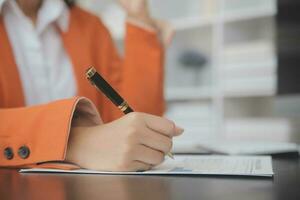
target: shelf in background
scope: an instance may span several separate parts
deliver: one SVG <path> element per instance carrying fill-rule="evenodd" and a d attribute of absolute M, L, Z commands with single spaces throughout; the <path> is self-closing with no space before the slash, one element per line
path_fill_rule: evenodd
<path fill-rule="evenodd" d="M 170 22 L 173 27 L 176 31 L 182 31 L 187 30 L 204 27 L 210 26 L 215 22 L 215 18 L 213 17 L 202 17 L 198 16 L 200 17 L 190 17 L 178 19 L 172 20 Z"/>
<path fill-rule="evenodd" d="M 260 9 L 256 10 L 244 10 L 238 11 L 228 14 L 227 13 L 224 17 L 224 22 L 230 23 L 235 22 L 241 21 L 244 20 L 249 20 L 266 17 L 270 17 L 275 16 L 277 12 L 276 10 L 268 9 L 263 9 L 259 10 Z"/>
<path fill-rule="evenodd" d="M 260 7 L 257 5 L 251 8 L 247 7 L 249 6 L 244 6 L 247 8 L 241 8 L 233 10 L 224 11 L 224 22 L 233 22 L 243 20 L 248 20 L 255 19 L 263 17 L 270 17 L 276 15 L 277 11 L 276 4 L 273 2 L 277 0 L 273 0 L 266 3 Z"/>
<path fill-rule="evenodd" d="M 229 119 L 225 120 L 225 131 L 226 137 L 233 139 L 233 138 L 238 139 L 253 140 L 257 139 L 257 140 L 280 141 L 289 141 L 289 134 L 293 131 L 291 127 L 290 120 L 286 118 L 264 118 L 258 117 L 256 118 L 249 118 Z"/>
<path fill-rule="evenodd" d="M 215 93 L 212 87 L 206 87 L 182 88 L 172 88 L 166 89 L 165 96 L 167 102 L 172 103 L 170 102 L 191 101 L 211 101 L 214 97 L 221 94 L 225 98 L 235 98 L 258 97 L 272 97 L 276 95 L 276 75 L 268 75 L 270 76 L 254 77 L 247 77 L 227 79 L 223 79 L 223 84 L 219 91 L 220 94 Z"/>
<path fill-rule="evenodd" d="M 236 62 L 240 63 L 243 62 L 247 62 L 250 60 L 251 62 L 256 61 L 264 61 L 267 59 L 275 59 L 276 49 L 272 41 L 265 39 L 260 39 L 255 41 L 239 42 L 237 43 L 224 45 L 224 47 L 222 51 L 222 59 L 225 64 L 229 63 L 230 64 Z"/>
<path fill-rule="evenodd" d="M 266 76 L 268 77 L 248 78 L 234 79 L 224 80 L 224 85 L 223 89 L 224 97 L 230 98 L 235 97 L 263 97 L 274 96 L 276 93 L 276 77 L 274 76 Z"/>
<path fill-rule="evenodd" d="M 211 122 L 212 112 L 214 108 L 210 102 L 189 102 L 188 104 L 184 103 L 179 103 L 169 104 L 167 108 L 166 116 L 168 117 L 172 117 L 172 119 L 183 121 L 186 123 L 192 123 L 196 125 L 200 125 L 202 123 L 207 124 Z"/>
<path fill-rule="evenodd" d="M 272 76 L 276 76 L 277 62 L 275 59 L 273 60 L 268 60 L 265 62 L 257 63 L 253 62 L 253 63 L 250 62 L 237 64 L 227 65 L 222 66 L 221 73 L 222 71 L 222 79 L 229 79 L 240 78 L 245 77 L 243 78 L 253 77 Z"/>
<path fill-rule="evenodd" d="M 277 11 L 275 7 L 262 7 L 264 8 L 246 9 L 242 9 L 225 13 L 224 18 L 224 22 L 235 22 L 243 20 L 250 20 L 259 18 L 264 17 L 268 17 L 276 15 Z M 197 28 L 205 27 L 210 26 L 217 22 L 218 22 L 218 18 L 214 15 L 207 17 L 197 16 L 199 17 L 184 17 L 172 20 L 171 21 L 172 26 L 173 25 L 174 29 L 178 31 L 182 31 Z"/>
<path fill-rule="evenodd" d="M 166 88 L 165 93 L 166 100 L 170 102 L 175 101 L 195 100 L 210 100 L 213 96 L 213 91 L 212 87 L 208 86 L 207 87 L 203 86 L 199 87 L 190 87 L 170 88 Z"/>

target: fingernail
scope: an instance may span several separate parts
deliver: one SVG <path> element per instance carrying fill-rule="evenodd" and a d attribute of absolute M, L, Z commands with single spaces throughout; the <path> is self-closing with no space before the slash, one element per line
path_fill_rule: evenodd
<path fill-rule="evenodd" d="M 181 135 L 184 131 L 184 129 L 178 126 L 175 126 L 175 136 L 177 136 Z"/>

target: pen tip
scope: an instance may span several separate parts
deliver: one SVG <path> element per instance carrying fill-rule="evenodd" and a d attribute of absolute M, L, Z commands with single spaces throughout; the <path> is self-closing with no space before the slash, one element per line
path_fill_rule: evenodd
<path fill-rule="evenodd" d="M 166 155 L 169 155 L 167 156 L 174 160 L 174 157 L 172 153 L 170 152 Z"/>

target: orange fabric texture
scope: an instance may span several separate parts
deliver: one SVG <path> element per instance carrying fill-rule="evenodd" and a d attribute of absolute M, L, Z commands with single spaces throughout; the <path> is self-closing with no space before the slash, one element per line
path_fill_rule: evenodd
<path fill-rule="evenodd" d="M 88 67 L 93 66 L 105 77 L 112 86 L 116 88 L 136 111 L 160 115 L 164 112 L 163 87 L 163 66 L 164 50 L 155 32 L 150 32 L 128 23 L 126 27 L 125 52 L 124 60 L 119 56 L 109 33 L 98 17 L 92 15 L 78 7 L 74 6 L 70 11 L 70 21 L 69 30 L 65 33 L 60 33 L 66 50 L 72 62 L 77 82 L 78 96 L 88 97 L 96 106 L 104 122 L 109 122 L 119 117 L 123 114 L 108 100 L 93 87 L 85 78 L 85 72 Z M 53 102 L 48 104 L 29 107 L 25 107 L 25 102 L 21 83 L 13 53 L 3 21 L 0 15 L 0 166 L 15 167 L 50 161 L 61 161 L 65 160 L 65 154 L 73 113 L 80 99 L 79 97 Z M 26 159 L 19 158 L 17 154 L 18 148 L 24 145 L 28 146 L 30 150 L 30 156 Z M 3 153 L 6 147 L 11 147 L 14 151 L 14 158 L 10 160 L 6 159 Z"/>

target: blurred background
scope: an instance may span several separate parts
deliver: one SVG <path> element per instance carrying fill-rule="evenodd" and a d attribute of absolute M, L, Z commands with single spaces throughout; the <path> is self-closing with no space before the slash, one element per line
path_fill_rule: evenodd
<path fill-rule="evenodd" d="M 172 119 L 185 128 L 187 132 L 174 143 L 194 144 L 201 140 L 217 138 L 252 141 L 300 142 L 300 74 L 299 70 L 300 58 L 300 18 L 298 13 L 300 5 L 297 0 L 162 0 L 149 0 L 153 16 L 167 20 L 172 24 L 176 32 L 173 42 L 167 51 L 166 70 L 165 94 L 168 105 L 166 116 Z M 78 0 L 81 6 L 95 13 L 101 17 L 109 28 L 121 52 L 123 44 L 125 15 L 115 1 L 109 0 Z"/>

